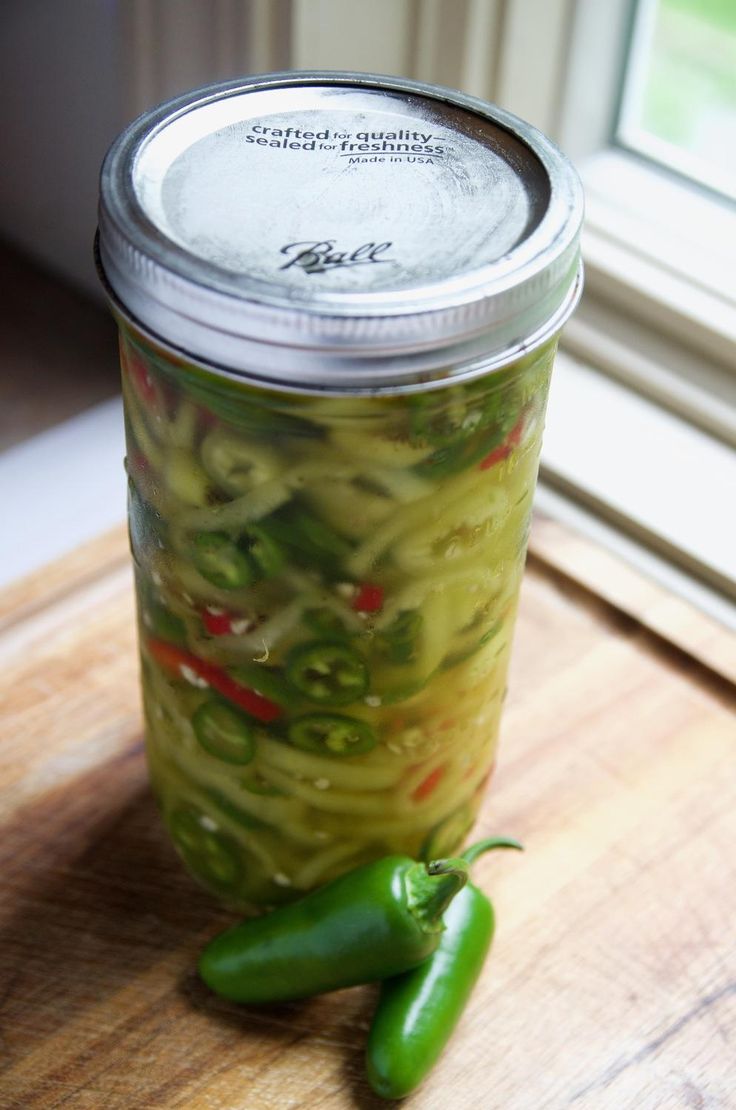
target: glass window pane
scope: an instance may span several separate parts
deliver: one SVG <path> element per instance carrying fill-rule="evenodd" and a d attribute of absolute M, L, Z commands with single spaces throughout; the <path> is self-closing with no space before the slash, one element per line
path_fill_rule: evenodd
<path fill-rule="evenodd" d="M 736 200 L 736 0 L 638 0 L 617 132 L 618 142 Z"/>

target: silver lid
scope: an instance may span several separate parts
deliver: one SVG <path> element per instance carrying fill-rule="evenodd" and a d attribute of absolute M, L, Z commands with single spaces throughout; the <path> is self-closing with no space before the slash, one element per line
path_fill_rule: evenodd
<path fill-rule="evenodd" d="M 230 372 L 290 387 L 341 389 L 407 385 L 442 367 L 492 367 L 543 341 L 560 327 L 578 299 L 582 189 L 573 167 L 546 137 L 516 117 L 472 97 L 404 79 L 363 74 L 300 71 L 214 85 L 179 97 L 141 116 L 114 142 L 102 166 L 98 256 L 109 291 L 128 313 L 166 343 Z"/>

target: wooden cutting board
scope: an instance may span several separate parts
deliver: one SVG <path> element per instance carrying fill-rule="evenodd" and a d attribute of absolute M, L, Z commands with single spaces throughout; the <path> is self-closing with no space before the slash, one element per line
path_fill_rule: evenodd
<path fill-rule="evenodd" d="M 498 771 L 477 832 L 515 834 L 525 842 L 527 854 L 488 856 L 477 865 L 477 879 L 493 895 L 500 923 L 491 959 L 449 1050 L 423 1089 L 406 1103 L 421 1110 L 558 1110 L 635 1110 L 736 1107 L 736 730 L 732 684 L 552 568 L 553 538 L 546 532 L 526 576 Z M 0 748 L 0 1106 L 7 1108 L 270 1110 L 378 1107 L 362 1077 L 362 1053 L 376 990 L 361 988 L 267 1010 L 239 1008 L 212 997 L 194 975 L 195 958 L 204 941 L 229 920 L 184 874 L 164 837 L 146 785 L 137 690 L 130 573 L 122 533 L 115 532 L 0 597 L 0 697 L 3 727 Z"/>

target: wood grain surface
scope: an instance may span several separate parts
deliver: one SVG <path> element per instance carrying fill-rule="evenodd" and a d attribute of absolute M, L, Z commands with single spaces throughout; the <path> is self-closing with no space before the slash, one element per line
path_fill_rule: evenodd
<path fill-rule="evenodd" d="M 734 691 L 730 684 L 533 556 L 525 581 L 499 766 L 477 832 L 514 834 L 526 842 L 526 855 L 487 856 L 477 866 L 476 877 L 495 899 L 499 924 L 494 951 L 453 1042 L 427 1084 L 405 1104 L 419 1110 L 664 1110 L 736 1107 L 736 803 Z M 146 784 L 138 700 L 130 576 L 120 532 L 85 549 L 0 601 L 0 697 L 3 729 L 0 753 L 0 1105 L 4 1110 L 192 1108 L 196 1110 L 314 1110 L 387 1105 L 372 1097 L 362 1077 L 362 1052 L 376 990 L 363 988 L 270 1009 L 241 1008 L 218 1001 L 198 981 L 192 969 L 201 944 L 230 919 L 185 876 L 162 832 Z"/>

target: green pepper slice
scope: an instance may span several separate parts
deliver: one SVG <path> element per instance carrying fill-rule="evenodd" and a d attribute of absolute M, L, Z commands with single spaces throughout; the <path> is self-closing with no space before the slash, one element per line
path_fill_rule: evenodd
<path fill-rule="evenodd" d="M 255 772 L 242 780 L 240 784 L 248 793 L 259 796 L 270 797 L 285 797 L 284 791 L 276 787 L 269 782 L 258 772 Z"/>
<path fill-rule="evenodd" d="M 284 675 L 280 669 L 256 662 L 246 662 L 230 668 L 228 673 L 240 683 L 280 706 L 285 707 L 293 700 L 293 693 Z"/>
<path fill-rule="evenodd" d="M 241 866 L 237 845 L 230 837 L 220 831 L 208 828 L 201 822 L 207 817 L 193 806 L 185 805 L 174 810 L 168 822 L 172 838 L 187 866 L 205 884 L 219 891 L 231 888 L 241 876 Z"/>
<path fill-rule="evenodd" d="M 253 564 L 249 557 L 226 532 L 203 532 L 195 535 L 192 540 L 192 552 L 194 565 L 201 575 L 214 585 L 225 590 L 237 589 L 253 584 L 257 577 Z"/>
<path fill-rule="evenodd" d="M 145 603 L 143 621 L 147 631 L 156 638 L 181 646 L 186 644 L 187 634 L 186 627 L 183 621 L 163 605 L 155 601 L 149 601 Z"/>
<path fill-rule="evenodd" d="M 250 763 L 254 757 L 255 745 L 252 729 L 248 721 L 232 707 L 216 699 L 211 699 L 199 706 L 192 718 L 192 725 L 199 744 L 211 755 L 224 762 L 241 765 Z"/>
<path fill-rule="evenodd" d="M 248 554 L 258 570 L 263 577 L 273 577 L 281 571 L 285 564 L 285 556 L 281 548 L 268 533 L 265 529 L 257 525 L 249 525 L 247 531 L 241 538 L 241 544 L 247 548 Z"/>
<path fill-rule="evenodd" d="M 412 404 L 411 434 L 413 438 L 434 445 L 435 451 L 415 466 L 416 473 L 438 477 L 448 476 L 475 465 L 504 440 L 518 419 L 521 403 L 517 388 L 510 384 L 490 390 L 485 383 L 477 387 L 467 386 L 462 396 L 456 390 L 452 403 L 442 397 L 436 399 L 430 395 L 417 395 Z"/>
<path fill-rule="evenodd" d="M 333 639 L 347 639 L 350 635 L 344 624 L 336 613 L 326 607 L 306 609 L 303 613 L 303 623 L 315 634 Z"/>
<path fill-rule="evenodd" d="M 208 797 L 215 809 L 219 811 L 244 828 L 251 830 L 256 829 L 264 829 L 269 827 L 266 822 L 256 817 L 239 807 L 218 791 L 214 790 L 208 790 Z"/>
<path fill-rule="evenodd" d="M 236 539 L 224 532 L 205 532 L 196 534 L 193 538 L 193 554 L 195 566 L 206 579 L 222 589 L 235 589 L 251 585 L 262 578 L 275 576 L 282 570 L 285 563 L 284 552 L 264 528 L 252 525 Z"/>
<path fill-rule="evenodd" d="M 260 526 L 271 538 L 289 551 L 293 560 L 299 565 L 308 565 L 331 571 L 337 570 L 352 548 L 351 543 L 310 511 L 293 503 L 271 514 Z"/>
<path fill-rule="evenodd" d="M 329 641 L 311 641 L 294 648 L 287 659 L 286 670 L 287 677 L 296 689 L 314 702 L 331 706 L 346 705 L 362 697 L 367 691 L 369 678 L 366 663 L 358 653 L 346 644 Z"/>
<path fill-rule="evenodd" d="M 416 610 L 402 610 L 388 627 L 382 630 L 376 637 L 378 649 L 390 661 L 396 663 L 403 663 L 410 662 L 416 653 L 417 641 L 422 627 L 423 619 L 421 613 Z"/>
<path fill-rule="evenodd" d="M 309 714 L 295 719 L 288 728 L 288 737 L 294 746 L 307 751 L 323 754 L 343 757 L 366 753 L 375 747 L 377 739 L 373 729 L 364 721 L 340 714 Z"/>

